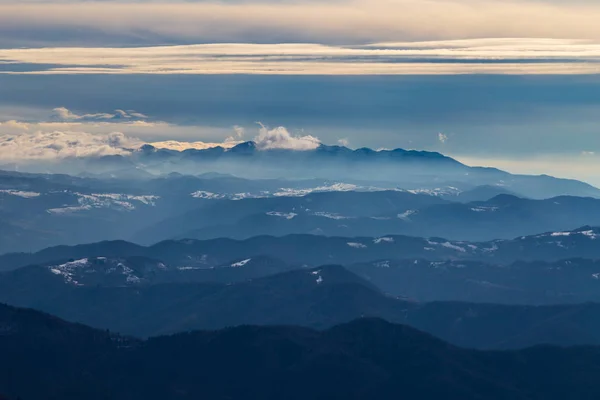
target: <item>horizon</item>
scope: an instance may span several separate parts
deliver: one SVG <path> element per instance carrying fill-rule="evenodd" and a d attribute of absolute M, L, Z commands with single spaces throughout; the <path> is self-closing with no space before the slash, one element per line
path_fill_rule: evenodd
<path fill-rule="evenodd" d="M 33 157 L 26 147 L 37 148 L 42 157 L 51 157 L 42 147 L 60 147 L 74 141 L 86 142 L 85 148 L 69 152 L 91 152 L 90 141 L 103 153 L 117 140 L 148 143 L 168 141 L 222 143 L 257 137 L 266 126 L 270 134 L 290 135 L 296 146 L 312 147 L 316 142 L 368 148 L 409 148 L 440 152 L 469 164 L 502 168 L 515 173 L 553 175 L 600 184 L 600 30 L 596 29 L 600 6 L 593 0 L 560 1 L 556 0 L 342 0 L 326 3 L 314 0 L 173 0 L 0 0 L 0 159 Z"/>

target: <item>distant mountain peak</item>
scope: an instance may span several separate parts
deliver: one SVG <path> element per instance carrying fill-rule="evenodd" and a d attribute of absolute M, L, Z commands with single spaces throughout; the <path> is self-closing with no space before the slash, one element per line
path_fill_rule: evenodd
<path fill-rule="evenodd" d="M 231 148 L 228 152 L 231 153 L 246 154 L 246 153 L 250 154 L 256 151 L 257 147 L 256 143 L 253 141 L 248 141 L 239 144 Z"/>
<path fill-rule="evenodd" d="M 147 153 L 152 153 L 157 151 L 157 148 L 153 146 L 150 144 L 145 144 L 143 145 L 137 149 L 138 152 Z"/>

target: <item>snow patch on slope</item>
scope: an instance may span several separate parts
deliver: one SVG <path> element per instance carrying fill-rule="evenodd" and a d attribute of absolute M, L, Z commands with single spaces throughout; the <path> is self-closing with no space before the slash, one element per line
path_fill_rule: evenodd
<path fill-rule="evenodd" d="M 404 191 L 409 193 L 416 194 L 421 194 L 439 197 L 444 196 L 458 196 L 462 191 L 455 187 L 448 186 L 448 187 L 437 188 L 431 189 L 421 189 L 423 188 L 404 190 Z"/>
<path fill-rule="evenodd" d="M 147 206 L 155 206 L 157 200 L 161 197 L 153 195 L 136 195 L 109 193 L 84 194 L 75 192 L 74 195 L 78 197 L 77 202 L 78 206 L 64 206 L 64 207 L 48 209 L 47 212 L 51 214 L 67 214 L 81 211 L 85 211 L 95 209 L 114 209 L 120 211 L 131 211 L 135 210 L 137 206 L 141 204 Z"/>
<path fill-rule="evenodd" d="M 467 251 L 465 248 L 452 243 L 447 241 L 445 242 L 434 242 L 430 240 L 426 240 L 428 244 L 434 246 L 440 246 L 454 250 L 455 250 L 462 253 L 466 253 Z M 425 248 L 426 250 L 430 248 Z"/>
<path fill-rule="evenodd" d="M 7 194 L 24 198 L 33 198 L 38 197 L 42 194 L 36 192 L 24 191 L 12 189 L 2 189 L 4 190 L 0 190 L 0 193 L 4 193 Z"/>
<path fill-rule="evenodd" d="M 231 264 L 231 267 L 235 268 L 242 267 L 249 263 L 252 260 L 250 259 L 244 259 L 246 260 L 242 260 L 238 262 L 236 262 Z"/>
<path fill-rule="evenodd" d="M 191 196 L 195 198 L 204 199 L 222 199 L 226 197 L 227 196 L 223 194 L 211 193 L 213 192 L 203 191 L 200 190 L 195 192 L 191 193 Z"/>
<path fill-rule="evenodd" d="M 266 215 L 279 217 L 284 218 L 290 220 L 296 217 L 298 214 L 292 212 L 288 213 L 272 211 L 270 211 L 266 213 Z"/>
<path fill-rule="evenodd" d="M 367 248 L 367 246 L 361 243 L 355 242 L 347 242 L 347 244 L 348 246 L 353 248 L 362 249 Z"/>
<path fill-rule="evenodd" d="M 499 207 L 474 207 L 470 210 L 474 212 L 480 212 L 478 213 L 485 212 L 494 212 L 499 210 Z"/>
<path fill-rule="evenodd" d="M 403 213 L 397 215 L 397 216 L 399 219 L 410 220 L 410 216 L 415 214 L 419 211 L 413 210 L 408 210 Z"/>
<path fill-rule="evenodd" d="M 78 286 L 82 286 L 78 281 L 74 279 L 75 271 L 84 267 L 88 265 L 88 258 L 81 259 L 54 266 L 49 267 L 50 272 L 54 274 L 62 276 L 65 282 Z"/>
<path fill-rule="evenodd" d="M 555 232 L 550 234 L 551 237 L 568 237 L 578 235 L 585 236 L 593 240 L 596 240 L 600 235 L 593 230 L 587 230 L 585 231 L 575 231 L 559 232 Z M 538 237 L 542 237 L 546 235 L 542 235 Z"/>
<path fill-rule="evenodd" d="M 305 196 L 311 193 L 320 192 L 335 192 L 356 191 L 360 189 L 358 185 L 343 183 L 337 183 L 327 186 L 321 186 L 313 188 L 298 189 L 290 188 L 282 188 L 277 191 L 273 195 L 277 197 L 298 197 Z"/>
<path fill-rule="evenodd" d="M 336 220 L 351 219 L 354 217 L 349 217 L 340 215 L 335 213 L 321 212 L 314 212 L 313 215 L 315 216 L 327 218 Z"/>

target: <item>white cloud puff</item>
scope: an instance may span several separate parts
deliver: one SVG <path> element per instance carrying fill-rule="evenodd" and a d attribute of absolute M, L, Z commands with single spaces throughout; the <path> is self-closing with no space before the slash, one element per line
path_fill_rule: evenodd
<path fill-rule="evenodd" d="M 442 133 L 438 133 L 438 138 L 439 142 L 443 143 L 443 144 L 447 142 L 448 140 L 448 136 L 446 134 Z"/>
<path fill-rule="evenodd" d="M 337 142 L 340 146 L 349 147 L 349 140 L 346 138 L 341 138 L 340 140 L 339 138 Z"/>
<path fill-rule="evenodd" d="M 284 127 L 278 127 L 270 129 L 259 122 L 260 127 L 258 136 L 255 137 L 255 141 L 256 145 L 259 150 L 278 149 L 301 150 L 299 151 L 316 149 L 321 143 L 319 139 L 311 135 L 299 136 L 294 136 Z"/>
<path fill-rule="evenodd" d="M 0 135 L 0 159 L 4 161 L 20 161 L 51 160 L 75 157 L 89 157 L 111 155 L 122 155 L 130 153 L 131 149 L 139 147 L 143 142 L 135 138 L 128 137 L 122 133 L 116 132 L 105 134 L 95 134 L 84 132 L 62 131 L 54 131 L 48 132 L 38 131 L 36 132 L 24 132 L 20 134 L 10 134 Z"/>

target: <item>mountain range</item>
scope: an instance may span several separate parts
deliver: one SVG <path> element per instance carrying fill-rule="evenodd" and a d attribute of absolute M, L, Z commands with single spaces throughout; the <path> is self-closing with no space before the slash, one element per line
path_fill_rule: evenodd
<path fill-rule="evenodd" d="M 587 224 L 600 225 L 600 199 L 563 196 L 544 200 L 525 199 L 509 195 L 499 195 L 488 200 L 465 203 L 451 202 L 435 196 L 402 192 L 385 192 L 349 192 L 315 193 L 300 197 L 270 198 L 221 201 L 160 221 L 153 226 L 147 227 L 131 238 L 135 241 L 148 244 L 171 238 L 192 239 L 208 239 L 219 237 L 243 239 L 258 235 L 318 234 L 328 236 L 343 236 L 347 237 L 366 236 L 405 235 L 428 237 L 442 237 L 454 240 L 484 241 L 531 235 L 539 232 L 571 230 Z"/>
<path fill-rule="evenodd" d="M 594 198 L 565 196 L 536 200 L 519 197 L 505 186 L 467 186 L 463 189 L 437 182 L 439 186 L 422 185 L 412 189 L 402 188 L 391 182 L 342 181 L 271 179 L 248 180 L 222 174 L 209 173 L 198 176 L 170 175 L 153 179 L 102 179 L 64 175 L 1 172 L 0 180 L 0 253 L 11 251 L 35 251 L 55 245 L 68 245 L 118 239 L 150 244 L 172 238 L 205 239 L 225 237 L 243 239 L 258 235 L 317 234 L 329 236 L 379 236 L 395 234 L 477 241 L 508 238 L 533 234 L 538 232 L 570 230 L 585 225 L 600 225 L 600 200 Z"/>
<path fill-rule="evenodd" d="M 138 167 L 142 164 L 146 170 L 155 173 L 201 171 L 218 171 L 248 178 L 280 177 L 284 169 L 288 178 L 354 179 L 391 181 L 400 186 L 429 185 L 437 185 L 441 182 L 453 182 L 477 186 L 502 183 L 509 189 L 528 197 L 544 198 L 567 194 L 582 196 L 600 196 L 600 191 L 592 186 L 575 181 L 542 176 L 537 177 L 511 174 L 492 168 L 469 167 L 447 156 L 434 152 L 398 149 L 388 150 L 375 150 L 367 148 L 352 150 L 343 146 L 329 146 L 321 144 L 316 149 L 303 151 L 280 149 L 265 149 L 258 147 L 255 142 L 244 142 L 230 149 L 225 149 L 220 147 L 201 150 L 191 149 L 180 151 L 161 149 L 146 145 L 129 156 L 123 156 L 123 163 L 129 163 Z"/>
<path fill-rule="evenodd" d="M 251 179 L 278 178 L 283 175 L 288 179 L 315 178 L 329 180 L 345 180 L 386 181 L 403 188 L 453 186 L 462 189 L 484 185 L 500 185 L 513 192 L 532 198 L 546 198 L 564 195 L 600 197 L 600 191 L 592 186 L 575 180 L 559 179 L 544 175 L 540 176 L 515 175 L 493 168 L 469 167 L 450 157 L 434 152 L 399 149 L 387 150 L 375 150 L 367 148 L 352 150 L 346 147 L 321 145 L 311 150 L 266 149 L 254 142 L 245 142 L 228 149 L 218 147 L 203 149 L 171 150 L 145 145 L 125 155 L 65 159 L 61 163 L 45 164 L 30 166 L 29 169 L 68 173 L 79 171 L 87 176 L 135 179 L 149 179 L 171 173 L 194 174 L 216 171 Z"/>

